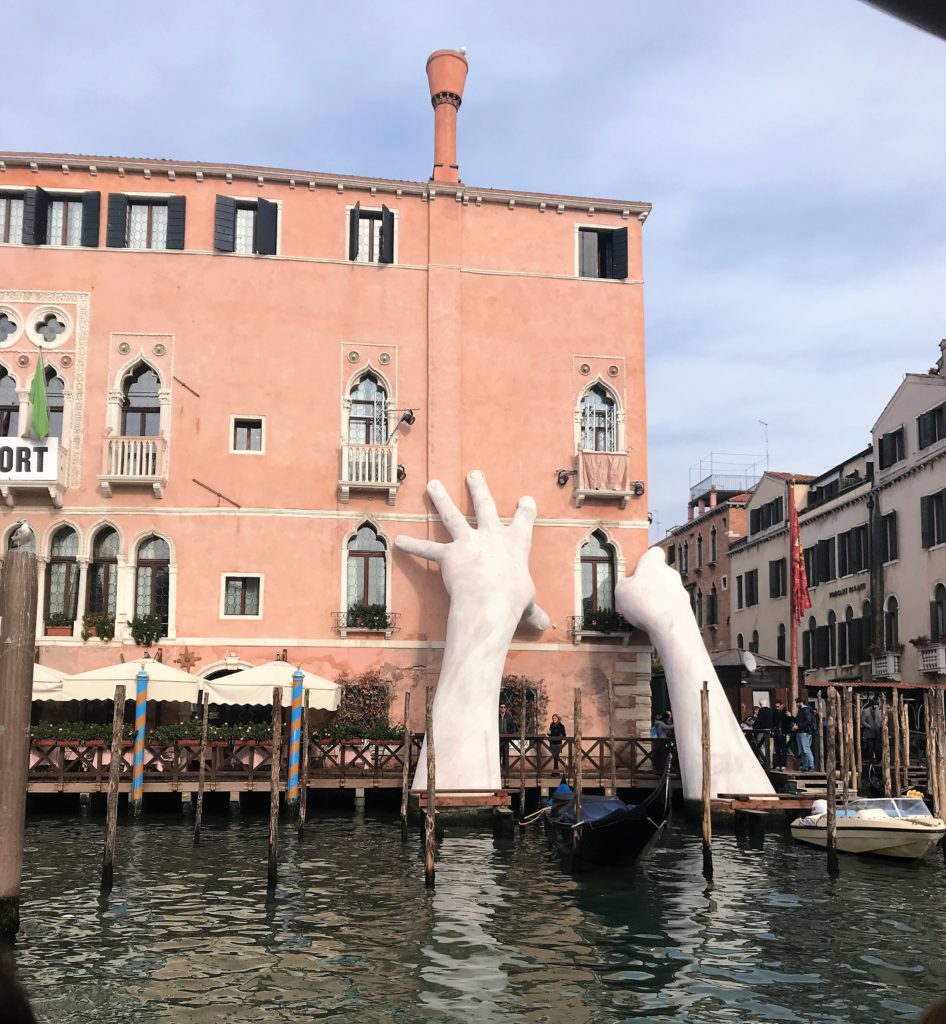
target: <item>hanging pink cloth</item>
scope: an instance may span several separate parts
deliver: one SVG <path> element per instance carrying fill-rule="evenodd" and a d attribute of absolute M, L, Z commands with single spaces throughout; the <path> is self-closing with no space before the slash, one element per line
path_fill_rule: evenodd
<path fill-rule="evenodd" d="M 580 452 L 583 485 L 587 489 L 594 490 L 627 491 L 627 456 L 623 453 L 589 452 Z"/>

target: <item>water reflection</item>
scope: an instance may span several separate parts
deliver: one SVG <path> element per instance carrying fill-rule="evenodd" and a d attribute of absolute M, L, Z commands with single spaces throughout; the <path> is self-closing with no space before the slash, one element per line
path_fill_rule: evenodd
<path fill-rule="evenodd" d="M 415 835 L 405 843 L 393 821 L 365 815 L 311 819 L 301 845 L 289 823 L 281 832 L 279 887 L 271 896 L 266 891 L 266 820 L 262 817 L 209 817 L 196 849 L 187 820 L 168 818 L 121 824 L 115 888 L 107 898 L 99 894 L 102 819 L 46 818 L 28 822 L 20 971 L 42 1020 L 53 1022 L 195 1021 L 207 1024 L 315 1019 L 328 1021 L 611 1022 L 834 1021 L 911 1022 L 924 1004 L 945 993 L 946 872 L 937 858 L 913 868 L 845 858 L 839 880 L 829 882 L 820 852 L 770 835 L 761 849 L 724 834 L 716 839 L 714 882 L 703 879 L 699 837 L 678 826 L 648 860 L 632 870 L 565 875 L 537 831 L 497 844 L 487 832 L 448 830 L 439 850 L 435 893 L 423 887 L 422 848 Z"/>

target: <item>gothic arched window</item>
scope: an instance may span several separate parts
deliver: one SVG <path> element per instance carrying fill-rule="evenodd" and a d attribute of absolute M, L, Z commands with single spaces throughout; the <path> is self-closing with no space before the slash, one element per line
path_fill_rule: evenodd
<path fill-rule="evenodd" d="M 581 447 L 583 451 L 615 452 L 617 448 L 617 429 L 616 402 L 607 389 L 600 385 L 594 385 L 584 396 L 581 403 Z"/>
<path fill-rule="evenodd" d="M 614 609 L 614 591 L 615 569 L 613 548 L 607 541 L 603 533 L 595 531 L 582 547 L 580 552 L 581 574 L 582 615 L 589 615 L 597 611 Z"/>
<path fill-rule="evenodd" d="M 382 384 L 371 374 L 367 374 L 349 391 L 350 405 L 348 429 L 348 443 L 353 444 L 363 444 L 376 445 L 385 444 L 388 438 L 387 419 L 387 394 Z"/>
<path fill-rule="evenodd" d="M 46 614 L 47 622 L 53 616 L 66 618 L 73 623 L 77 617 L 78 603 L 79 567 L 77 561 L 79 538 L 77 532 L 69 526 L 63 526 L 55 532 L 52 539 L 49 560 L 46 572 Z"/>
<path fill-rule="evenodd" d="M 154 437 L 160 434 L 160 404 L 159 395 L 161 384 L 157 373 L 146 364 L 139 364 L 132 372 L 124 387 L 122 414 L 122 435 L 126 437 Z"/>

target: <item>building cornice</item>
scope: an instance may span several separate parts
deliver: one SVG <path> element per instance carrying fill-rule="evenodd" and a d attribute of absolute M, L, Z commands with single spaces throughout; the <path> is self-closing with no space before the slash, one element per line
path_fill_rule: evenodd
<path fill-rule="evenodd" d="M 246 165 L 87 155 L 20 152 L 0 152 L 0 184 L 3 171 L 13 168 L 27 168 L 36 173 L 40 171 L 57 171 L 65 175 L 75 171 L 96 175 L 106 170 L 125 178 L 130 174 L 149 179 L 159 175 L 174 181 L 180 175 L 198 180 L 219 179 L 229 184 L 236 180 L 250 182 L 260 187 L 274 183 L 312 191 L 326 188 L 341 193 L 347 189 L 397 197 L 412 196 L 427 200 L 438 198 L 452 199 L 465 205 L 498 204 L 515 210 L 516 204 L 550 212 L 576 211 L 591 216 L 597 213 L 616 214 L 625 219 L 632 217 L 644 222 L 652 208 L 652 203 L 489 188 L 478 188 L 462 183 L 422 182 Z"/>

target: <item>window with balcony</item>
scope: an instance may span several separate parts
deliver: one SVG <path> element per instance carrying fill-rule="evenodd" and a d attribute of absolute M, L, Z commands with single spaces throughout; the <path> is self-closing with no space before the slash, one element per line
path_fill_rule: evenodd
<path fill-rule="evenodd" d="M 7 244 L 22 244 L 24 208 L 24 197 L 20 194 L 0 193 L 0 242 Z"/>
<path fill-rule="evenodd" d="M 932 599 L 930 603 L 930 634 L 931 640 L 939 642 L 946 641 L 946 585 L 939 583 L 934 589 Z"/>
<path fill-rule="evenodd" d="M 246 618 L 261 618 L 262 600 L 262 576 L 257 574 L 247 575 L 224 575 L 221 617 Z"/>
<path fill-rule="evenodd" d="M 354 262 L 367 263 L 392 264 L 395 260 L 395 232 L 396 218 L 394 213 L 384 204 L 380 210 L 363 210 L 357 202 L 349 211 L 348 234 L 348 259 Z"/>
<path fill-rule="evenodd" d="M 586 393 L 581 403 L 581 447 L 583 451 L 594 452 L 613 452 L 617 451 L 616 402 L 608 390 L 603 385 L 595 385 Z"/>
<path fill-rule="evenodd" d="M 397 463 L 396 434 L 392 437 L 389 432 L 389 396 L 384 382 L 372 372 L 367 372 L 352 382 L 344 412 L 343 437 L 348 439 L 342 442 L 339 487 L 339 497 L 342 502 L 348 502 L 351 490 L 378 491 L 387 495 L 388 504 L 394 505 L 402 474 Z"/>
<path fill-rule="evenodd" d="M 166 636 L 168 627 L 170 575 L 170 548 L 166 540 L 157 536 L 152 536 L 139 543 L 136 555 L 136 590 L 135 613 L 137 617 L 153 616 L 161 621 Z"/>
<path fill-rule="evenodd" d="M 18 437 L 18 432 L 20 398 L 17 391 L 16 382 L 5 368 L 0 367 L 0 436 L 9 437 Z"/>
<path fill-rule="evenodd" d="M 373 374 L 367 374 L 350 390 L 350 408 L 348 426 L 348 443 L 360 445 L 377 445 L 386 444 L 388 437 L 387 414 L 388 397 L 383 386 Z"/>
<path fill-rule="evenodd" d="M 89 576 L 87 588 L 86 612 L 115 615 L 116 603 L 118 558 L 120 539 L 116 529 L 109 527 L 103 527 L 94 536 L 92 546 L 92 556 L 89 568 Z"/>
<path fill-rule="evenodd" d="M 215 216 L 214 247 L 217 252 L 270 255 L 277 253 L 279 204 L 262 198 L 254 199 L 242 199 L 229 196 L 218 195 L 216 199 Z"/>
<path fill-rule="evenodd" d="M 122 436 L 127 437 L 156 437 L 160 430 L 160 403 L 159 399 L 160 381 L 156 371 L 141 363 L 132 373 L 124 388 L 124 401 L 122 413 Z"/>
<path fill-rule="evenodd" d="M 580 227 L 578 231 L 578 276 L 585 278 L 624 280 L 628 277 L 628 236 L 627 229 Z"/>
<path fill-rule="evenodd" d="M 79 569 L 77 560 L 79 541 L 78 533 L 71 527 L 63 526 L 54 533 L 51 544 L 49 561 L 46 570 L 46 593 L 45 597 L 46 621 L 54 626 L 65 626 L 75 622 L 78 609 Z"/>
<path fill-rule="evenodd" d="M 886 652 L 895 651 L 899 645 L 899 605 L 896 596 L 890 596 L 887 600 L 884 613 L 884 644 Z"/>
<path fill-rule="evenodd" d="M 99 476 L 105 496 L 110 497 L 114 486 L 150 486 L 157 497 L 161 497 L 166 483 L 166 447 L 164 418 L 167 414 L 167 406 L 162 404 L 161 380 L 157 372 L 149 365 L 142 361 L 131 367 L 121 381 L 121 403 L 110 402 L 109 422 L 111 431 L 104 438 L 103 455 L 103 473 Z"/>

